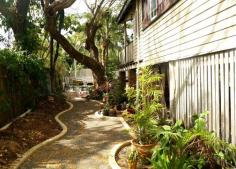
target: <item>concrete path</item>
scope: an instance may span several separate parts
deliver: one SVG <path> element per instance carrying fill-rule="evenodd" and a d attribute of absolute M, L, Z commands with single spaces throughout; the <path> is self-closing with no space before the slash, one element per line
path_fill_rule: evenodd
<path fill-rule="evenodd" d="M 124 129 L 121 123 L 118 118 L 113 117 L 109 117 L 99 118 L 93 113 L 98 110 L 99 104 L 93 101 L 73 101 L 74 107 L 71 111 L 66 113 L 59 118 L 65 123 L 68 128 L 68 133 L 63 137 L 59 140 L 52 144 L 44 147 L 33 154 L 31 158 L 26 161 L 19 169 L 109 169 L 111 168 L 108 163 L 108 157 L 113 146 L 117 143 L 130 139 L 128 132 Z"/>

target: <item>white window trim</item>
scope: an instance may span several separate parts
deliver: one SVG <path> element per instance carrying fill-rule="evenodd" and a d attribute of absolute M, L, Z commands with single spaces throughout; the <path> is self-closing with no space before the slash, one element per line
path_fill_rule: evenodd
<path fill-rule="evenodd" d="M 149 3 L 149 11 L 151 12 L 149 14 L 150 15 L 150 18 L 152 21 L 157 16 L 157 9 L 159 4 L 158 4 L 157 0 L 155 1 L 156 2 L 156 7 L 152 10 L 152 6 L 153 5 L 152 2 L 154 2 L 151 0 L 149 1 L 150 3 Z M 155 13 L 155 14 L 154 13 Z M 154 15 L 153 15 L 154 14 Z"/>

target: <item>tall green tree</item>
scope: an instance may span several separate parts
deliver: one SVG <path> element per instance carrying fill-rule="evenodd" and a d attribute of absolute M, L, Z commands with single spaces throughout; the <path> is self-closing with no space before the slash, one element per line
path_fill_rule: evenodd
<path fill-rule="evenodd" d="M 80 63 L 91 69 L 94 73 L 98 84 L 101 86 L 105 84 L 106 80 L 106 76 L 104 64 L 101 63 L 99 59 L 100 55 L 99 53 L 99 49 L 96 43 L 96 36 L 98 31 L 102 26 L 103 22 L 100 22 L 106 13 L 104 9 L 109 8 L 114 4 L 115 0 L 99 0 L 94 2 L 96 3 L 91 6 L 88 6 L 91 12 L 91 19 L 86 22 L 85 27 L 85 34 L 86 36 L 84 48 L 88 51 L 88 54 L 85 54 L 76 49 L 57 29 L 56 24 L 56 17 L 59 11 L 69 7 L 76 1 L 74 0 L 68 0 L 60 1 L 58 0 L 51 2 L 47 0 L 41 0 L 43 5 L 46 22 L 46 26 L 45 28 L 50 34 L 62 47 L 70 56 L 74 58 Z"/>
<path fill-rule="evenodd" d="M 26 50 L 31 53 L 33 51 L 38 47 L 38 36 L 37 36 L 40 31 L 39 24 L 38 26 L 34 23 L 33 16 L 33 12 L 35 12 L 35 7 L 39 9 L 39 4 L 37 1 L 23 0 L 0 0 L 0 18 L 2 25 L 4 25 L 7 29 L 11 28 L 13 31 L 15 39 L 15 43 L 17 47 L 23 50 Z"/>

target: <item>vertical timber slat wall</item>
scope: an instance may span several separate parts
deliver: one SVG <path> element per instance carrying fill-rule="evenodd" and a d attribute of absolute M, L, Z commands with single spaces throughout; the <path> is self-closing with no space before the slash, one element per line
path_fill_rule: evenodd
<path fill-rule="evenodd" d="M 192 122 L 192 115 L 199 114 L 204 111 L 208 111 L 209 113 L 207 119 L 207 127 L 210 131 L 214 131 L 219 136 L 229 142 L 236 144 L 236 127 L 235 123 L 236 119 L 236 49 L 229 50 L 211 54 L 182 60 L 178 60 L 169 62 L 170 69 L 169 70 L 170 90 L 171 112 L 174 112 L 173 116 L 177 119 L 183 120 L 186 126 L 189 127 Z"/>

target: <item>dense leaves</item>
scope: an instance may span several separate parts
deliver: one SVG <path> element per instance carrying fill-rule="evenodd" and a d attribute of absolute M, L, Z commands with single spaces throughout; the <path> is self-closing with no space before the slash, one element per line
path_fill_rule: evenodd
<path fill-rule="evenodd" d="M 160 85 L 162 77 L 162 75 L 160 74 L 154 74 L 150 67 L 140 68 L 140 75 L 138 78 L 139 88 L 135 90 L 134 88 L 129 88 L 126 90 L 129 101 L 134 102 L 134 99 L 137 94 L 137 96 L 135 106 L 135 110 L 136 114 L 134 115 L 135 131 L 137 138 L 138 143 L 141 144 L 151 144 L 156 143 L 159 138 L 158 133 L 160 133 L 161 129 L 159 125 L 159 120 L 157 119 L 161 119 L 161 114 L 165 109 L 165 107 L 161 102 L 163 95 L 163 93 Z"/>
<path fill-rule="evenodd" d="M 155 148 L 152 158 L 152 165 L 157 169 L 161 168 L 166 169 L 180 169 L 195 168 L 200 169 L 235 168 L 236 166 L 236 147 L 221 140 L 213 133 L 209 132 L 206 128 L 206 119 L 207 113 L 205 112 L 200 115 L 195 121 L 195 124 L 193 128 L 188 130 L 183 128 L 181 121 L 177 121 L 175 125 L 171 126 L 163 126 L 163 131 L 159 134 L 160 140 L 160 145 Z"/>
<path fill-rule="evenodd" d="M 15 41 L 14 47 L 21 50 L 25 50 L 30 53 L 38 49 L 40 42 L 40 37 L 42 21 L 42 16 L 40 12 L 39 3 L 38 1 L 22 0 L 13 1 L 11 0 L 0 0 L 0 27 L 5 29 L 5 31 L 13 30 Z"/>
<path fill-rule="evenodd" d="M 17 52 L 10 50 L 0 50 L 0 66 L 2 73 L 6 78 L 5 85 L 5 89 L 4 93 L 9 99 L 13 108 L 15 106 L 14 101 L 16 96 L 17 97 L 21 98 L 24 106 L 22 107 L 31 107 L 39 96 L 47 93 L 47 83 L 46 70 L 42 61 L 35 56 L 31 55 L 27 55 L 22 52 Z"/>

